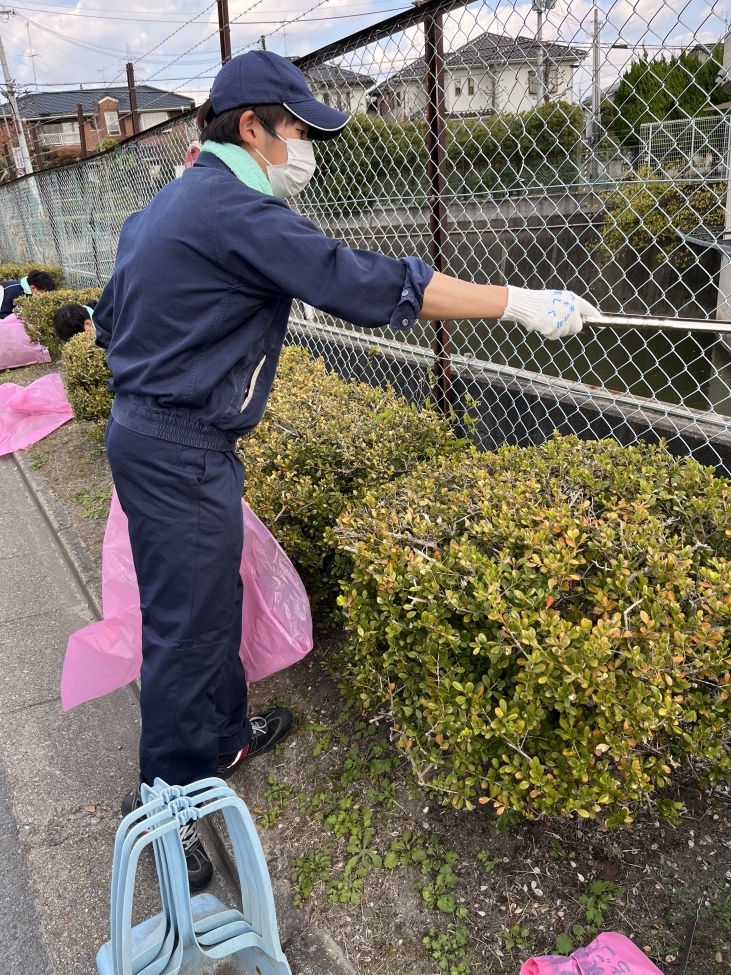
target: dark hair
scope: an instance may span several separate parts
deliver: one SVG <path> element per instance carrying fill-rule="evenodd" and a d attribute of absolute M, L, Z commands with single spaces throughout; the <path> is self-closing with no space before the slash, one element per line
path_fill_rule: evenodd
<path fill-rule="evenodd" d="M 49 273 L 43 271 L 33 270 L 27 275 L 28 285 L 36 287 L 40 291 L 48 292 L 56 289 L 56 284 L 53 278 Z"/>
<path fill-rule="evenodd" d="M 200 106 L 196 118 L 201 142 L 209 141 L 241 145 L 239 126 L 242 115 L 249 110 L 253 111 L 265 130 L 274 136 L 279 125 L 291 123 L 297 120 L 293 114 L 281 104 L 252 105 L 238 107 L 215 115 L 210 98 Z"/>
<path fill-rule="evenodd" d="M 55 312 L 53 320 L 54 329 L 58 338 L 66 344 L 75 334 L 79 334 L 85 330 L 85 321 L 91 319 L 86 307 L 76 303 L 70 303 L 62 306 Z M 92 300 L 87 307 L 94 308 L 98 302 Z"/>

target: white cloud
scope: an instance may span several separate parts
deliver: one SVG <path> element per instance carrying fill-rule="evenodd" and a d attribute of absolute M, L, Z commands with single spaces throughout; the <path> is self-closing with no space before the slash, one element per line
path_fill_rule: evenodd
<path fill-rule="evenodd" d="M 182 22 L 200 12 L 206 0 L 159 0 L 145 7 L 145 0 L 129 0 L 129 7 L 120 0 L 46 0 L 20 0 L 16 15 L 0 26 L 12 71 L 20 86 L 34 85 L 27 26 L 29 21 L 37 80 L 42 83 L 123 83 L 128 49 L 134 61 L 145 55 L 135 66 L 138 80 L 192 94 L 198 102 L 202 101 L 219 66 L 216 5 L 186 27 Z M 315 5 L 313 0 L 230 0 L 233 50 L 257 43 L 260 35 L 267 34 L 267 47 L 282 54 L 303 54 L 379 19 L 378 11 L 407 6 L 403 0 L 328 0 L 302 20 L 277 31 L 278 22 L 291 19 Z M 652 53 L 663 43 L 692 44 L 697 38 L 707 44 L 724 33 L 721 8 L 706 0 L 615 0 L 603 4 L 603 42 L 620 39 L 640 48 L 644 43 Z M 445 42 L 448 50 L 459 46 L 486 29 L 511 36 L 535 34 L 536 16 L 527 0 L 519 0 L 515 4 L 486 2 L 461 8 L 445 17 Z M 387 40 L 344 56 L 343 62 L 381 78 L 423 54 L 423 29 L 418 26 Z M 545 20 L 544 39 L 586 45 L 592 32 L 592 4 L 587 0 L 560 0 Z M 602 84 L 608 86 L 627 65 L 634 51 L 602 48 Z M 578 88 L 587 88 L 590 78 L 587 62 L 578 77 Z"/>

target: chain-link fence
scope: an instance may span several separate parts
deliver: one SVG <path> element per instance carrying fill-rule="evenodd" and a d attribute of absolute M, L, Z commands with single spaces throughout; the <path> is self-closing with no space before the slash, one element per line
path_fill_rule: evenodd
<path fill-rule="evenodd" d="M 439 270 L 479 282 L 535 288 L 569 288 L 591 299 L 608 316 L 645 316 L 644 322 L 596 323 L 564 343 L 549 343 L 509 322 L 437 322 L 419 325 L 412 333 L 364 332 L 296 303 L 289 337 L 316 350 L 337 371 L 376 383 L 390 382 L 419 403 L 431 398 L 478 417 L 477 434 L 483 444 L 539 442 L 555 428 L 589 437 L 612 435 L 625 442 L 666 437 L 674 448 L 731 471 L 731 244 L 726 242 L 729 153 L 727 102 L 731 103 L 731 45 L 724 46 L 723 14 L 707 0 L 605 3 L 602 10 L 566 0 L 533 0 L 533 6 L 428 0 L 379 24 L 297 60 L 319 99 L 354 114 L 342 137 L 316 146 L 320 172 L 296 206 L 325 231 L 351 247 L 377 249 L 394 257 L 418 253 Z M 193 128 L 189 117 L 147 132 L 96 158 L 0 187 L 0 248 L 5 258 L 59 260 L 71 277 L 86 285 L 109 277 L 120 223 L 178 172 Z"/>

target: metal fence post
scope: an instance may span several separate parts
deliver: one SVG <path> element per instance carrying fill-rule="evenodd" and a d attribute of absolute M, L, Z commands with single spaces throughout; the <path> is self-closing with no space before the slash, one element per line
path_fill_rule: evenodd
<path fill-rule="evenodd" d="M 449 253 L 447 187 L 446 114 L 444 76 L 443 25 L 441 12 L 426 18 L 424 23 L 425 39 L 425 67 L 428 169 L 430 220 L 429 254 L 435 270 L 442 273 L 447 272 Z M 448 321 L 434 321 L 435 388 L 434 393 L 438 408 L 447 413 L 452 403 L 451 367 L 450 356 L 450 325 Z"/>

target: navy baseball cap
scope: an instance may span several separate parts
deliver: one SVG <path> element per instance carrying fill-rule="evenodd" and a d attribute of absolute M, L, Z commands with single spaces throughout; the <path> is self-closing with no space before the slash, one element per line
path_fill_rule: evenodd
<path fill-rule="evenodd" d="M 300 120 L 309 125 L 309 138 L 319 140 L 331 139 L 340 133 L 349 120 L 349 116 L 330 107 L 315 99 L 308 86 L 302 71 L 288 60 L 270 51 L 252 51 L 236 57 L 225 64 L 216 76 L 210 94 L 213 110 L 217 114 L 243 106 L 253 106 L 267 104 L 281 104 Z"/>

